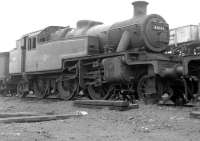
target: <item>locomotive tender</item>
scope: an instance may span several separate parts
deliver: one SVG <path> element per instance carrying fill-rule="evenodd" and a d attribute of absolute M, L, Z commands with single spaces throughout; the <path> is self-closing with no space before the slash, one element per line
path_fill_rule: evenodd
<path fill-rule="evenodd" d="M 152 96 L 159 98 L 167 94 L 170 98 L 173 96 L 175 88 L 172 86 L 175 82 L 174 78 L 178 76 L 179 72 L 178 65 L 180 61 L 172 56 L 163 53 L 166 49 L 169 42 L 169 28 L 167 23 L 160 15 L 154 14 L 146 15 L 148 2 L 142 1 L 133 2 L 134 10 L 134 15 L 131 19 L 109 25 L 105 25 L 101 22 L 86 20 L 77 21 L 77 28 L 54 26 L 50 26 L 42 30 L 27 34 L 17 41 L 17 48 L 9 52 L 9 81 L 12 81 L 12 92 L 16 89 L 19 96 L 24 97 L 31 91 L 39 98 L 43 98 L 52 95 L 56 95 L 62 99 L 69 100 L 78 95 L 83 94 L 88 94 L 91 99 L 121 99 L 132 100 L 135 98 L 143 99 Z"/>

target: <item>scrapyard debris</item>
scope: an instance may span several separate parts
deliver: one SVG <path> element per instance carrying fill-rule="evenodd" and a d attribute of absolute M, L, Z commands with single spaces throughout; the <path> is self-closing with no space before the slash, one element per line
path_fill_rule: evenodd
<path fill-rule="evenodd" d="M 184 117 L 180 117 L 174 116 L 169 118 L 171 119 L 169 120 L 174 120 L 178 121 L 186 119 Z"/>
<path fill-rule="evenodd" d="M 75 100 L 74 102 L 73 100 L 73 105 L 78 107 L 91 108 L 99 109 L 103 108 L 107 108 L 111 110 L 117 110 L 122 111 L 126 110 L 139 108 L 139 105 L 137 104 L 129 104 L 129 102 L 123 101 L 119 101 L 103 100 Z"/>
<path fill-rule="evenodd" d="M 125 107 L 129 106 L 129 103 L 124 101 L 118 101 L 104 100 L 76 100 L 73 102 L 75 106 L 76 104 L 79 105 L 86 105 L 101 106 L 112 106 Z"/>
<path fill-rule="evenodd" d="M 11 133 L 5 132 L 7 133 L 3 132 L 1 133 L 0 134 L 2 136 L 20 136 L 22 134 L 17 132 L 18 133 L 14 133 L 10 132 Z"/>
<path fill-rule="evenodd" d="M 0 113 L 0 118 L 5 118 L 12 117 L 16 117 L 29 116 L 35 116 L 39 115 L 39 113 L 35 113 L 25 112 L 11 113 L 5 112 L 7 113 Z"/>
<path fill-rule="evenodd" d="M 174 105 L 174 102 L 170 100 L 161 100 L 157 103 L 160 105 Z"/>
<path fill-rule="evenodd" d="M 19 123 L 34 122 L 41 122 L 45 121 L 58 120 L 62 120 L 66 119 L 79 117 L 84 116 L 88 114 L 86 111 L 79 111 L 75 112 L 75 114 L 71 114 L 57 115 L 39 115 L 29 116 L 13 117 L 4 118 L 0 118 L 0 123 Z"/>
<path fill-rule="evenodd" d="M 84 111 L 76 111 L 76 114 L 79 115 L 84 115 L 82 116 L 87 115 L 88 115 L 88 112 Z"/>
<path fill-rule="evenodd" d="M 150 133 L 150 129 L 147 127 L 141 127 L 141 130 L 145 133 Z"/>
<path fill-rule="evenodd" d="M 136 118 L 134 117 L 129 117 L 128 120 L 134 120 Z"/>
<path fill-rule="evenodd" d="M 200 111 L 193 111 L 190 113 L 190 117 L 193 118 L 200 119 Z"/>

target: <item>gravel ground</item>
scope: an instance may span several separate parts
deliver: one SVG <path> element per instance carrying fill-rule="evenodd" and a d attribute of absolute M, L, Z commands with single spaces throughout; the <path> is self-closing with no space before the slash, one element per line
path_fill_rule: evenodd
<path fill-rule="evenodd" d="M 78 111 L 84 111 L 88 112 L 88 115 L 80 117 L 63 120 L 52 121 L 32 123 L 22 123 L 0 124 L 0 141 L 134 141 L 200 141 L 200 119 L 193 119 L 189 117 L 189 113 L 193 110 L 191 107 L 172 107 L 140 104 L 138 109 L 132 109 L 128 111 L 118 111 L 106 109 L 90 109 L 73 107 L 71 101 L 65 102 L 67 101 L 51 100 L 48 99 L 44 100 L 39 100 L 32 98 L 21 99 L 14 97 L 0 97 L 0 112 L 35 112 L 43 114 L 45 113 L 56 114 L 62 114 L 75 113 Z"/>

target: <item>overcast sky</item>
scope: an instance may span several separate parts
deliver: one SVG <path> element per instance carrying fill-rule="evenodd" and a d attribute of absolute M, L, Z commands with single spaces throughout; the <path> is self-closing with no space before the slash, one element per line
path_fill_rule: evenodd
<path fill-rule="evenodd" d="M 0 19 L 1 17 L 0 26 L 0 51 L 8 51 L 15 47 L 15 41 L 21 37 L 24 34 L 44 28 L 51 25 L 66 26 L 70 25 L 70 26 L 74 27 L 77 21 L 81 19 L 86 19 L 100 21 L 106 24 L 111 24 L 115 22 L 125 20 L 131 18 L 133 14 L 133 8 L 131 4 L 134 0 L 0 0 Z M 155 13 L 160 15 L 164 17 L 170 26 L 170 28 L 191 24 L 198 24 L 200 21 L 200 0 L 145 0 L 149 3 L 147 12 L 150 14 Z"/>

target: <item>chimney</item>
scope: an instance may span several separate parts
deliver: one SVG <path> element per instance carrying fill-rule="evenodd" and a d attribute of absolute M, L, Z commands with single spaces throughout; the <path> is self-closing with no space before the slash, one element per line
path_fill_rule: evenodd
<path fill-rule="evenodd" d="M 134 6 L 134 17 L 145 16 L 147 13 L 147 8 L 148 2 L 144 1 L 136 1 L 131 4 Z"/>

